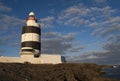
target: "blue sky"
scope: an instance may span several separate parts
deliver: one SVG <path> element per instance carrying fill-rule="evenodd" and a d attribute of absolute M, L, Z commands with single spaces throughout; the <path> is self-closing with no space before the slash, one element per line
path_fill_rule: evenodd
<path fill-rule="evenodd" d="M 67 61 L 74 62 L 89 62 L 101 64 L 120 64 L 120 59 L 119 61 L 120 55 L 120 4 L 119 6 L 120 2 L 119 0 L 33 0 L 0 0 L 0 25 L 1 23 L 0 30 L 0 55 L 5 56 L 19 56 L 20 47 L 21 35 L 22 26 L 26 25 L 25 21 L 30 11 L 34 11 L 39 23 L 40 23 L 42 31 L 41 42 L 42 40 L 42 53 L 55 54 L 60 54 L 66 57 Z"/>

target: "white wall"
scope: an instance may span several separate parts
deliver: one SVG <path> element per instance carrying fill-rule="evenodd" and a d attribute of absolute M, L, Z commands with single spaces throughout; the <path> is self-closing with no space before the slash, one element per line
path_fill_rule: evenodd
<path fill-rule="evenodd" d="M 41 54 L 40 57 L 36 58 L 35 59 L 33 55 L 21 55 L 21 57 L 0 57 L 0 62 L 7 63 L 25 63 L 26 62 L 34 64 L 55 64 L 62 63 L 62 57 L 59 55 L 53 55 L 45 54 Z"/>
<path fill-rule="evenodd" d="M 51 55 L 45 54 L 41 54 L 40 59 L 41 57 L 41 63 L 44 63 L 49 64 L 50 63 L 55 64 L 62 63 L 61 56 L 59 55 Z"/>
<path fill-rule="evenodd" d="M 28 62 L 34 64 L 41 64 L 41 58 L 34 58 L 34 56 L 32 55 L 21 55 L 21 60 L 23 63 Z"/>
<path fill-rule="evenodd" d="M 0 62 L 7 63 L 22 63 L 21 58 L 17 57 L 0 57 Z"/>

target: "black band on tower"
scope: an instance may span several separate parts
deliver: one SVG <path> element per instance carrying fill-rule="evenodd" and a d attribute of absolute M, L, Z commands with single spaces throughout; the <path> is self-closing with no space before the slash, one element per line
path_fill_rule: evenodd
<path fill-rule="evenodd" d="M 27 33 L 36 33 L 40 35 L 41 33 L 40 34 L 41 29 L 37 27 L 31 26 L 24 26 L 22 29 L 22 34 Z"/>
<path fill-rule="evenodd" d="M 30 41 L 25 41 L 27 42 L 22 42 L 22 47 L 33 47 L 31 48 L 36 49 L 40 50 L 41 48 L 41 43 L 40 42 Z"/>

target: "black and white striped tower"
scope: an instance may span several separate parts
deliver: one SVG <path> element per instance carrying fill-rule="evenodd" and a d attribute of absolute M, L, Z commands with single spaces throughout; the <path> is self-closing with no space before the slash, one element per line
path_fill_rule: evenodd
<path fill-rule="evenodd" d="M 27 55 L 32 54 L 34 55 L 37 56 L 35 55 L 39 56 L 41 51 L 41 43 L 40 39 L 41 35 L 41 31 L 40 26 L 37 22 L 37 20 L 35 16 L 34 12 L 30 12 L 29 15 L 28 19 L 26 21 L 26 26 L 23 27 L 22 30 L 21 47 L 21 55 L 22 55 L 26 54 L 24 55 L 29 54 Z"/>

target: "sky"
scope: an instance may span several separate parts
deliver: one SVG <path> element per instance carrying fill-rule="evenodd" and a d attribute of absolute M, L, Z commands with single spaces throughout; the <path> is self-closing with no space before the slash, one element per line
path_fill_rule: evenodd
<path fill-rule="evenodd" d="M 42 32 L 41 37 L 41 44 L 42 54 L 59 54 L 66 57 L 67 62 L 76 62 L 80 63 L 83 62 L 87 62 L 101 64 L 120 64 L 120 4 L 120 0 L 33 0 L 0 0 L 0 55 L 3 56 L 18 57 L 20 52 L 21 44 L 21 33 L 22 27 L 26 25 L 26 20 L 28 16 L 29 12 L 33 11 L 35 14 L 41 27 Z"/>

